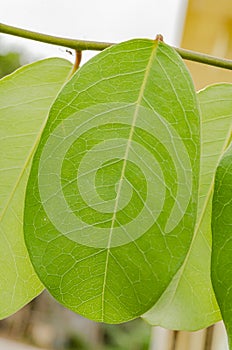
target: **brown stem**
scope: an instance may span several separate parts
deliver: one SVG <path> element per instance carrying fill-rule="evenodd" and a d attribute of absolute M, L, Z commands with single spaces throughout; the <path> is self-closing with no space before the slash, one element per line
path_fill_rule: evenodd
<path fill-rule="evenodd" d="M 82 56 L 82 52 L 83 51 L 75 50 L 75 60 L 71 71 L 68 77 L 68 81 L 72 76 L 78 69 L 79 68 Z"/>
<path fill-rule="evenodd" d="M 209 327 L 208 327 L 206 331 L 206 337 L 205 341 L 204 350 L 211 350 L 213 337 L 214 327 L 214 325 L 213 325 Z"/>
<path fill-rule="evenodd" d="M 172 342 L 172 346 L 170 350 L 176 350 L 177 340 L 179 331 L 174 331 L 173 333 Z"/>

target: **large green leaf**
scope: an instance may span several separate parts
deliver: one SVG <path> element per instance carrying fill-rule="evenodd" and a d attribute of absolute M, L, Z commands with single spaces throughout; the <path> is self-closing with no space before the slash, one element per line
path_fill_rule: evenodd
<path fill-rule="evenodd" d="M 0 318 L 10 315 L 37 295 L 43 288 L 33 269 L 24 243 L 23 230 L 23 214 L 25 190 L 31 164 L 31 160 L 50 106 L 64 82 L 70 69 L 70 63 L 60 59 L 48 59 L 23 67 L 0 81 L 0 197 L 0 310 Z"/>
<path fill-rule="evenodd" d="M 197 200 L 199 165 L 199 119 L 197 101 L 192 81 L 181 59 L 174 50 L 161 42 L 149 40 L 133 40 L 109 48 L 85 64 L 64 88 L 54 104 L 34 159 L 27 189 L 25 211 L 25 239 L 33 265 L 42 281 L 55 298 L 71 309 L 94 320 L 115 323 L 122 322 L 139 316 L 151 307 L 161 295 L 180 266 L 189 248 L 197 213 Z"/>
<path fill-rule="evenodd" d="M 215 179 L 215 184 L 212 209 L 212 236 L 213 240 L 212 249 L 212 280 L 215 292 L 226 328 L 229 339 L 230 349 L 232 349 L 232 311 L 231 307 L 232 303 L 232 253 L 231 255 L 232 247 L 232 143 L 225 153 L 218 166 Z M 230 130 L 232 137 L 232 126 Z"/>
<path fill-rule="evenodd" d="M 154 325 L 160 325 L 167 328 L 192 331 L 206 327 L 220 320 L 221 316 L 217 304 L 212 288 L 210 276 L 211 240 L 211 218 L 212 196 L 214 176 L 219 159 L 223 153 L 230 136 L 230 131 L 232 116 L 232 84 L 219 84 L 210 86 L 198 93 L 198 97 L 201 111 L 202 129 L 201 169 L 200 173 L 199 194 L 198 217 L 192 242 L 185 260 L 182 266 L 175 276 L 167 289 L 158 302 L 144 317 L 148 322 Z"/>

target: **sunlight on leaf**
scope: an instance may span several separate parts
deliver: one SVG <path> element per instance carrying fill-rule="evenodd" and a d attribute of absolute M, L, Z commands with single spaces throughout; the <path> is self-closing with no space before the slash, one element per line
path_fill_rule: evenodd
<path fill-rule="evenodd" d="M 13 313 L 28 302 L 42 291 L 43 287 L 39 281 L 33 269 L 24 243 L 23 230 L 23 214 L 25 190 L 33 155 L 44 123 L 48 114 L 49 108 L 69 73 L 71 66 L 69 62 L 59 59 L 49 59 L 31 64 L 20 69 L 0 81 L 0 177 L 0 260 L 0 319 Z"/>
<path fill-rule="evenodd" d="M 208 326 L 220 320 L 221 316 L 212 288 L 210 276 L 211 234 L 211 215 L 212 199 L 214 176 L 217 165 L 220 158 L 230 137 L 231 120 L 232 120 L 232 84 L 216 84 L 208 87 L 198 93 L 198 97 L 201 111 L 202 127 L 202 147 L 199 195 L 198 218 L 191 246 L 183 264 L 158 302 L 148 313 L 143 316 L 145 320 L 154 325 L 160 325 L 169 329 L 190 330 L 197 330 Z"/>

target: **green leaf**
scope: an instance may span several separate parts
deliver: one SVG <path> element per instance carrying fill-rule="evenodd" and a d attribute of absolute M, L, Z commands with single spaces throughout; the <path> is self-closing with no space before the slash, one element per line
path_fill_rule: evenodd
<path fill-rule="evenodd" d="M 212 279 L 213 285 L 227 331 L 230 345 L 230 349 L 232 349 L 232 315 L 231 311 L 232 297 L 232 257 L 231 252 L 232 246 L 231 241 L 232 243 L 232 143 L 225 153 L 219 163 L 216 174 L 212 210 Z M 232 137 L 232 126 L 231 124 L 230 132 Z"/>
<path fill-rule="evenodd" d="M 138 39 L 116 45 L 104 51 L 84 65 L 64 88 L 53 105 L 37 151 L 34 159 L 27 189 L 25 211 L 25 238 L 31 259 L 40 278 L 54 297 L 67 307 L 93 320 L 114 323 L 122 322 L 140 316 L 157 301 L 182 263 L 188 249 L 196 219 L 199 164 L 199 115 L 195 92 L 190 76 L 181 59 L 174 50 L 163 43 L 156 41 Z"/>
<path fill-rule="evenodd" d="M 60 59 L 48 59 L 23 67 L 0 81 L 0 177 L 0 273 L 0 319 L 13 313 L 41 292 L 43 288 L 33 269 L 25 246 L 23 234 L 23 214 L 25 190 L 31 164 L 31 160 L 48 113 L 49 108 L 65 80 L 70 69 L 70 63 Z"/>
<path fill-rule="evenodd" d="M 221 316 L 212 288 L 210 273 L 211 245 L 211 213 L 214 176 L 219 159 L 224 151 L 225 145 L 230 137 L 230 130 L 232 114 L 232 84 L 219 84 L 210 86 L 198 93 L 198 99 L 200 104 L 202 124 L 201 125 L 201 136 L 202 140 L 201 144 L 201 166 L 199 188 L 198 218 L 194 233 L 193 239 L 183 264 L 156 305 L 143 316 L 145 320 L 154 325 L 159 325 L 171 329 L 185 330 L 194 331 L 208 326 L 220 320 Z"/>

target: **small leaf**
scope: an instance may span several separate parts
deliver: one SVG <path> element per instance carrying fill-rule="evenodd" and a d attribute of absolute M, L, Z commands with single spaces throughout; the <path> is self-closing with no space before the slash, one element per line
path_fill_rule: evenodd
<path fill-rule="evenodd" d="M 23 67 L 0 81 L 0 177 L 0 281 L 0 319 L 13 313 L 28 302 L 42 291 L 43 287 L 39 281 L 33 269 L 25 246 L 23 234 L 23 214 L 25 190 L 31 164 L 31 160 L 48 113 L 49 108 L 54 99 L 65 80 L 70 69 L 70 64 L 66 61 L 59 59 L 48 59 Z"/>
<path fill-rule="evenodd" d="M 35 156 L 27 188 L 25 212 L 25 237 L 30 256 L 37 273 L 52 295 L 65 306 L 93 320 L 114 323 L 123 322 L 141 315 L 156 302 L 182 263 L 188 249 L 195 224 L 199 167 L 199 117 L 196 96 L 191 79 L 181 59 L 174 50 L 161 42 L 148 40 L 133 40 L 109 48 L 85 64 L 64 88 L 53 105 L 50 115 Z"/>
<path fill-rule="evenodd" d="M 198 217 L 192 242 L 190 246 L 189 251 L 183 264 L 162 296 L 155 306 L 144 315 L 145 320 L 154 325 L 159 325 L 171 329 L 194 331 L 208 326 L 220 320 L 221 316 L 212 288 L 210 274 L 211 246 L 211 213 L 214 176 L 218 162 L 225 149 L 225 145 L 230 137 L 230 132 L 232 116 L 232 84 L 216 84 L 208 87 L 198 93 L 198 97 L 200 105 L 202 122 L 201 129 L 202 138 L 201 157 L 201 165 L 199 189 L 199 194 Z"/>
<path fill-rule="evenodd" d="M 227 331 L 230 345 L 230 349 L 232 349 L 232 313 L 231 309 L 232 299 L 232 256 L 231 252 L 232 248 L 232 142 L 230 146 L 223 156 L 218 166 L 215 179 L 215 184 L 212 209 L 212 235 L 213 240 L 212 249 L 212 279 L 213 285 Z M 232 137 L 232 127 L 230 130 Z"/>

